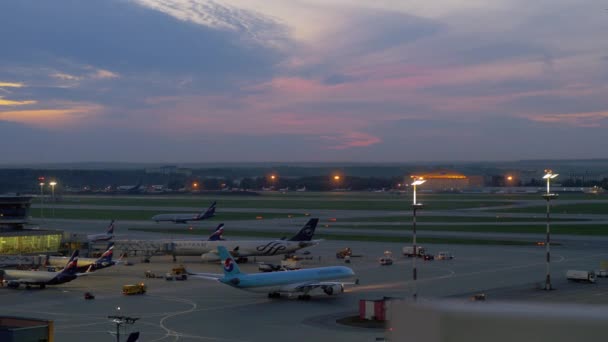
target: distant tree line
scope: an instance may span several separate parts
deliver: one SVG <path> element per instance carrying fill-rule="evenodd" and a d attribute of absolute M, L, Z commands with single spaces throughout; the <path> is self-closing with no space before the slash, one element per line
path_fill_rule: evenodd
<path fill-rule="evenodd" d="M 218 168 L 194 170 L 191 175 L 175 174 L 145 173 L 145 170 L 63 170 L 51 169 L 47 170 L 25 169 L 0 169 L 0 193 L 14 192 L 19 193 L 38 193 L 40 190 L 38 177 L 45 177 L 45 192 L 48 192 L 48 182 L 54 180 L 58 182 L 56 190 L 59 193 L 71 189 L 78 190 L 87 187 L 91 190 L 101 190 L 109 186 L 114 188 L 123 185 L 160 185 L 175 191 L 182 189 L 191 190 L 221 190 L 227 188 L 235 188 L 255 190 L 272 187 L 276 190 L 287 188 L 291 191 L 305 187 L 309 191 L 328 191 L 338 189 L 350 189 L 354 191 L 362 191 L 374 189 L 394 189 L 405 182 L 410 182 L 405 176 L 414 172 L 399 168 L 379 168 L 379 175 L 373 175 L 373 168 L 367 167 L 331 168 L 278 167 L 274 168 Z M 515 179 L 508 182 L 504 176 L 487 176 L 485 184 L 489 186 L 544 186 L 544 179 L 534 179 L 524 182 Z M 568 187 L 590 187 L 597 186 L 608 190 L 608 177 L 600 181 L 577 178 L 559 178 L 559 184 Z M 334 175 L 340 175 L 340 179 L 334 179 Z M 275 175 L 274 179 L 269 176 Z"/>

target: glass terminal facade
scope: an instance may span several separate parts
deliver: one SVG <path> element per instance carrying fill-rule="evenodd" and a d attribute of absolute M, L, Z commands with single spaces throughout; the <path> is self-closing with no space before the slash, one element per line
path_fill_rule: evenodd
<path fill-rule="evenodd" d="M 2 234 L 0 232 L 0 255 L 11 254 L 31 254 L 38 253 L 57 252 L 60 247 L 63 235 L 61 232 L 47 231 L 42 231 L 31 234 L 34 232 L 23 231 L 18 233 Z"/>

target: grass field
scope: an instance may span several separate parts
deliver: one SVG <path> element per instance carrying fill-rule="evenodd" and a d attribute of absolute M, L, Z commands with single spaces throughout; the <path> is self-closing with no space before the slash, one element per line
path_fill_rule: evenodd
<path fill-rule="evenodd" d="M 394 199 L 364 199 L 350 198 L 346 199 L 329 196 L 324 197 L 303 199 L 301 198 L 270 196 L 219 198 L 194 198 L 190 199 L 178 198 L 131 198 L 127 196 L 118 197 L 114 196 L 105 198 L 88 198 L 72 197 L 66 198 L 59 204 L 66 205 L 111 205 L 134 206 L 179 207 L 193 207 L 206 208 L 212 201 L 217 200 L 218 211 L 222 208 L 292 209 L 307 210 L 317 209 L 322 210 L 404 210 L 409 208 L 409 202 L 402 198 Z M 438 199 L 428 199 L 425 203 L 429 210 L 444 210 L 474 208 L 505 205 L 513 204 L 513 202 L 492 200 L 493 199 L 464 201 L 458 200 L 453 201 Z"/>
<path fill-rule="evenodd" d="M 106 219 L 108 220 L 113 219 L 125 221 L 132 220 L 151 220 L 151 217 L 157 214 L 168 213 L 171 212 L 157 212 L 130 210 L 107 210 L 85 209 L 54 209 L 44 209 L 44 216 L 47 218 L 75 219 L 92 219 L 101 220 Z M 244 220 L 254 220 L 261 216 L 264 219 L 287 218 L 291 217 L 295 218 L 306 217 L 301 213 L 266 213 L 244 212 L 226 212 L 206 220 L 213 222 Z M 31 215 L 36 218 L 40 217 L 40 210 L 31 210 Z"/>
<path fill-rule="evenodd" d="M 557 200 L 552 202 L 551 213 L 562 214 L 603 214 L 608 215 L 608 202 L 604 203 L 582 203 L 563 205 L 559 205 L 559 200 Z M 537 213 L 541 214 L 546 212 L 546 205 L 542 205 L 538 206 L 498 210 L 496 212 L 524 213 Z"/>
<path fill-rule="evenodd" d="M 427 222 L 480 222 L 497 223 L 520 222 L 545 222 L 545 215 L 540 215 L 537 217 L 526 218 L 522 217 L 504 217 L 500 216 L 496 217 L 450 216 L 425 216 L 421 215 L 417 217 L 417 221 L 422 223 Z M 350 218 L 338 219 L 339 222 L 399 222 L 412 222 L 412 216 L 379 216 L 377 217 L 370 217 Z M 582 218 L 580 219 L 552 219 L 552 221 L 587 221 L 591 220 Z"/>
<path fill-rule="evenodd" d="M 439 225 L 417 225 L 417 231 L 439 231 L 462 232 L 499 233 L 545 234 L 546 230 L 546 225 L 541 223 L 535 223 L 528 225 L 447 225 L 443 226 Z M 580 235 L 587 235 L 604 236 L 608 235 L 608 225 L 579 225 L 574 224 L 570 225 L 551 225 L 551 234 Z M 322 226 L 324 230 L 355 229 L 368 229 L 403 231 L 410 231 L 413 225 L 392 226 L 370 225 L 334 225 L 330 224 L 329 227 Z"/>
<path fill-rule="evenodd" d="M 417 238 L 417 242 L 423 244 L 460 244 L 483 245 L 535 245 L 536 241 L 506 240 L 472 239 L 458 238 Z M 315 234 L 315 238 L 329 240 L 352 241 L 396 242 L 407 243 L 411 243 L 411 239 L 404 237 L 391 237 L 381 236 L 359 235 L 339 235 L 322 233 L 324 234 Z M 249 237 L 276 238 L 282 234 L 271 232 L 260 232 L 245 230 L 231 230 L 230 234 L 236 236 Z M 177 234 L 174 229 L 135 228 L 129 228 L 129 230 L 170 234 Z M 208 232 L 193 230 L 186 230 L 178 232 L 181 234 L 188 234 L 206 236 Z"/>

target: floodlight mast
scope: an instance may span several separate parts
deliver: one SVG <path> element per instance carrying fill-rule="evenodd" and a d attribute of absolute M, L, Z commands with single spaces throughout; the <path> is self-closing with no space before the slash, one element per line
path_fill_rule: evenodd
<path fill-rule="evenodd" d="M 557 178 L 558 174 L 549 169 L 545 169 L 545 174 L 542 178 L 547 180 L 547 190 L 543 197 L 547 202 L 546 209 L 546 240 L 545 244 L 546 248 L 546 268 L 545 281 L 544 290 L 552 290 L 550 271 L 550 212 L 550 201 L 557 198 L 558 194 L 552 194 L 550 191 L 550 180 Z"/>
<path fill-rule="evenodd" d="M 420 209 L 424 206 L 420 203 L 417 203 L 416 194 L 416 190 L 417 186 L 422 184 L 426 182 L 422 177 L 411 176 L 414 180 L 411 184 L 413 187 L 413 201 L 412 208 L 413 212 L 412 219 L 413 217 L 412 233 L 412 237 L 413 257 L 412 261 L 413 277 L 413 299 L 417 301 L 417 275 L 416 260 L 418 256 L 417 248 L 416 229 L 416 217 L 417 209 Z"/>

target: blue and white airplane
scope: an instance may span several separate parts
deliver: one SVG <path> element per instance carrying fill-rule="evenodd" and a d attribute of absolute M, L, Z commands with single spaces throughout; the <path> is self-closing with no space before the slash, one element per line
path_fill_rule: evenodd
<path fill-rule="evenodd" d="M 173 256 L 196 256 L 200 255 L 203 261 L 219 261 L 220 259 L 217 253 L 217 246 L 223 246 L 230 250 L 231 254 L 236 257 L 266 256 L 270 256 L 282 254 L 291 254 L 301 249 L 317 245 L 320 240 L 312 240 L 318 222 L 318 218 L 311 218 L 296 235 L 289 239 L 255 240 L 224 240 L 222 236 L 224 229 L 224 225 L 220 224 L 207 241 L 199 240 L 177 240 L 173 241 Z"/>
<path fill-rule="evenodd" d="M 203 212 L 199 213 L 185 213 L 187 214 L 179 213 L 159 214 L 152 217 L 151 219 L 157 222 L 165 221 L 177 223 L 186 223 L 190 221 L 198 221 L 208 219 L 215 216 L 216 204 L 215 200 L 208 209 Z"/>
<path fill-rule="evenodd" d="M 94 242 L 109 241 L 113 239 L 114 237 L 114 233 L 115 227 L 116 225 L 115 220 L 112 220 L 107 228 L 105 233 L 101 234 L 88 235 L 87 238 L 90 242 Z"/>
<path fill-rule="evenodd" d="M 353 277 L 355 274 L 353 270 L 347 267 L 341 266 L 337 266 L 314 268 L 280 272 L 247 274 L 241 272 L 236 262 L 225 247 L 219 245 L 217 249 L 222 262 L 224 274 L 204 273 L 196 273 L 188 272 L 192 277 L 204 279 L 216 280 L 222 283 L 244 291 L 267 293 L 269 298 L 278 298 L 283 294 L 290 296 L 294 294 L 298 294 L 298 299 L 302 299 L 306 300 L 310 299 L 310 293 L 319 290 L 330 296 L 339 294 L 344 292 L 344 285 L 355 285 L 359 282 L 339 282 L 334 280 Z"/>

